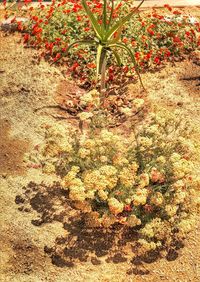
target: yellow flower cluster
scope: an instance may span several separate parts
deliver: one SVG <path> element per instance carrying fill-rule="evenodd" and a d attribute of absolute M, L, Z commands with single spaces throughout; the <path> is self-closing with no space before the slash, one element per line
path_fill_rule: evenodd
<path fill-rule="evenodd" d="M 148 252 L 152 250 L 154 250 L 159 247 L 163 245 L 162 244 L 160 241 L 156 242 L 156 243 L 152 241 L 150 242 L 146 241 L 148 240 L 143 239 L 139 239 L 138 242 L 141 245 L 142 249 L 140 250 L 141 254 L 144 253 Z"/>
<path fill-rule="evenodd" d="M 57 127 L 49 127 L 46 131 L 46 143 L 42 150 L 43 155 L 50 157 L 54 157 L 64 152 L 67 153 L 71 153 L 72 151 L 72 146 L 68 137 L 67 139 L 67 130 L 60 125 L 55 126 Z"/>
<path fill-rule="evenodd" d="M 81 96 L 80 101 L 80 105 L 83 106 L 93 106 L 98 107 L 100 104 L 100 94 L 97 90 L 93 89 L 95 90 L 91 90 L 90 92 L 86 93 L 85 94 Z"/>
<path fill-rule="evenodd" d="M 132 166 L 130 165 L 127 167 L 122 168 L 121 172 L 119 174 L 120 183 L 126 187 L 127 188 L 132 187 L 135 182 L 136 175 L 134 171 L 132 170 Z"/>
<path fill-rule="evenodd" d="M 162 206 L 164 201 L 164 198 L 162 194 L 163 193 L 157 192 L 151 197 L 151 204 L 152 204 L 156 206 Z"/>
<path fill-rule="evenodd" d="M 173 163 L 173 167 L 174 173 L 175 178 L 178 179 L 185 177 L 186 175 L 191 173 L 193 168 L 193 164 L 192 162 L 185 159 L 181 159 Z"/>
<path fill-rule="evenodd" d="M 114 198 L 109 198 L 108 201 L 108 205 L 111 212 L 112 213 L 115 215 L 116 215 L 122 212 L 124 208 L 124 204 L 120 202 L 115 198 L 113 197 Z"/>
<path fill-rule="evenodd" d="M 130 227 L 140 226 L 141 242 L 142 248 L 148 251 L 160 247 L 161 242 L 170 242 L 174 230 L 181 234 L 187 233 L 192 227 L 193 221 L 187 214 L 195 211 L 196 206 L 200 206 L 200 195 L 197 191 L 200 187 L 200 179 L 194 175 L 194 162 L 187 158 L 188 152 L 195 148 L 179 129 L 176 137 L 176 129 L 178 122 L 170 113 L 169 119 L 165 113 L 160 115 L 152 115 L 148 125 L 141 125 L 128 135 L 116 134 L 111 130 L 105 129 L 87 130 L 79 137 L 70 138 L 68 133 L 59 126 L 55 129 L 51 128 L 47 129 L 46 142 L 42 152 L 44 157 L 42 160 L 44 171 L 49 172 L 55 172 L 57 167 L 66 173 L 62 179 L 61 184 L 64 189 L 68 190 L 70 199 L 74 207 L 85 213 L 85 219 L 89 226 L 101 226 L 108 227 L 117 222 Z M 80 98 L 83 106 L 93 103 L 94 96 L 98 105 L 98 94 L 88 92 Z M 79 115 L 80 120 L 84 121 L 92 117 L 91 113 L 84 112 Z M 142 101 L 138 100 L 135 106 L 142 106 Z"/>
<path fill-rule="evenodd" d="M 131 227 L 135 227 L 136 226 L 141 225 L 141 221 L 136 215 L 132 214 L 131 213 L 130 217 L 128 217 L 127 221 L 127 225 Z"/>
<path fill-rule="evenodd" d="M 148 193 L 148 189 L 143 188 L 143 189 L 138 188 L 133 196 L 133 202 L 135 206 L 144 205 L 146 204 Z"/>
<path fill-rule="evenodd" d="M 155 218 L 150 222 L 146 224 L 144 228 L 141 229 L 140 233 L 146 237 L 148 238 L 152 238 L 159 235 L 159 233 L 162 234 L 163 230 L 165 230 L 166 226 L 165 228 L 165 222 L 161 220 L 162 219 L 157 217 Z"/>
<path fill-rule="evenodd" d="M 90 112 L 84 112 L 80 113 L 77 115 L 81 121 L 85 121 L 91 119 L 89 118 L 93 117 L 93 114 Z"/>
<path fill-rule="evenodd" d="M 194 216 L 190 216 L 189 218 L 183 219 L 178 225 L 179 230 L 180 228 L 180 232 L 184 234 L 184 235 L 190 232 L 194 227 L 196 223 L 196 220 Z"/>

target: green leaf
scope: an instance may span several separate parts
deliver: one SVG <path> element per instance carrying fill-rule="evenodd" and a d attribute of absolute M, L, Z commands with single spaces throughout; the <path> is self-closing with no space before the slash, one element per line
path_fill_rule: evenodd
<path fill-rule="evenodd" d="M 114 10 L 114 0 L 111 0 L 112 4 L 111 2 L 111 10 L 109 19 L 108 24 L 108 29 L 112 21 L 112 18 Z"/>
<path fill-rule="evenodd" d="M 102 32 L 97 20 L 94 16 L 90 9 L 89 8 L 85 0 L 82 0 L 82 3 L 83 7 L 85 10 L 90 20 L 96 34 L 99 39 L 102 39 Z"/>
<path fill-rule="evenodd" d="M 119 54 L 113 49 L 112 51 L 116 59 L 118 66 L 121 66 L 121 60 Z"/>
<path fill-rule="evenodd" d="M 106 40 L 110 39 L 117 30 L 121 28 L 121 26 L 123 26 L 126 22 L 130 20 L 131 18 L 143 3 L 146 0 L 142 0 L 142 2 L 131 12 L 126 16 L 124 17 L 117 23 L 107 32 L 105 37 L 104 40 Z"/>
<path fill-rule="evenodd" d="M 103 22 L 104 30 L 106 30 L 107 26 L 107 0 L 104 0 L 103 13 Z"/>
<path fill-rule="evenodd" d="M 121 43 L 117 43 L 112 46 L 112 44 L 110 47 L 118 47 L 126 51 L 127 51 L 127 52 L 131 58 L 133 63 L 135 67 L 136 72 L 139 78 L 141 84 L 144 90 L 145 90 L 145 88 L 142 81 L 140 73 L 138 67 L 137 63 L 135 59 L 135 57 L 133 53 L 130 48 L 125 45 L 126 44 Z"/>
<path fill-rule="evenodd" d="M 118 42 L 120 40 L 122 31 L 123 29 L 123 25 L 121 25 L 121 26 L 118 30 L 116 36 L 109 44 L 114 44 Z"/>

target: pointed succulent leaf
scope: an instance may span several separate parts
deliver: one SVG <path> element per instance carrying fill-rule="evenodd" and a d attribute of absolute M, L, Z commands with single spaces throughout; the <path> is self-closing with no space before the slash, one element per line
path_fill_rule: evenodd
<path fill-rule="evenodd" d="M 114 10 L 114 0 L 111 0 L 111 9 L 110 16 L 108 22 L 108 30 L 111 24 Z"/>
<path fill-rule="evenodd" d="M 99 24 L 97 20 L 91 11 L 85 0 L 82 0 L 82 5 L 89 18 L 94 30 L 96 34 L 99 39 L 102 39 L 102 32 Z"/>
<path fill-rule="evenodd" d="M 126 51 L 127 51 L 127 52 L 131 58 L 132 61 L 135 67 L 135 70 L 139 78 L 141 84 L 144 90 L 145 90 L 145 88 L 142 81 L 140 73 L 138 67 L 137 63 L 135 59 L 135 57 L 133 53 L 130 48 L 125 45 L 126 44 L 121 43 L 117 43 L 112 46 L 109 47 L 117 47 L 122 49 Z"/>
<path fill-rule="evenodd" d="M 124 17 L 119 21 L 111 28 L 110 29 L 106 34 L 105 39 L 106 40 L 110 39 L 113 35 L 114 33 L 118 31 L 118 29 L 120 29 L 122 25 L 123 25 L 128 21 L 131 19 L 131 18 L 136 12 L 143 3 L 146 0 L 142 0 L 140 4 L 131 12 L 126 16 Z"/>
<path fill-rule="evenodd" d="M 120 40 L 122 31 L 123 30 L 123 26 L 122 24 L 118 30 L 117 30 L 115 38 L 110 41 L 109 44 L 114 44 L 118 42 Z"/>
<path fill-rule="evenodd" d="M 121 59 L 118 53 L 117 54 L 117 50 L 116 52 L 113 48 L 112 51 L 116 59 L 118 66 L 121 66 Z"/>
<path fill-rule="evenodd" d="M 107 0 L 104 0 L 103 11 L 103 23 L 102 23 L 105 31 L 107 28 Z"/>

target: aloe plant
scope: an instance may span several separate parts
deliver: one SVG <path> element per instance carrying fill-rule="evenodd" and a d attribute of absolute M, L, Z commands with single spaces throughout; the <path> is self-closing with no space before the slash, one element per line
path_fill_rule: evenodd
<path fill-rule="evenodd" d="M 102 14 L 102 24 L 99 24 L 97 18 L 93 14 L 85 0 L 82 0 L 82 5 L 89 18 L 90 21 L 95 32 L 96 37 L 92 40 L 82 40 L 74 42 L 67 47 L 67 52 L 74 46 L 78 44 L 95 45 L 97 49 L 96 62 L 96 67 L 97 81 L 100 74 L 101 76 L 101 91 L 106 89 L 106 79 L 105 72 L 106 74 L 107 56 L 107 52 L 112 52 L 116 60 L 118 65 L 121 65 L 121 61 L 120 56 L 117 51 L 119 49 L 126 51 L 130 57 L 133 63 L 141 84 L 144 90 L 144 87 L 142 81 L 135 58 L 134 54 L 130 48 L 125 44 L 121 42 L 121 34 L 125 23 L 130 20 L 132 16 L 136 13 L 145 0 L 142 0 L 141 3 L 125 16 L 114 23 L 113 22 L 114 4 L 114 0 L 111 0 L 111 10 L 108 14 L 108 9 L 109 5 L 107 0 L 104 0 Z"/>

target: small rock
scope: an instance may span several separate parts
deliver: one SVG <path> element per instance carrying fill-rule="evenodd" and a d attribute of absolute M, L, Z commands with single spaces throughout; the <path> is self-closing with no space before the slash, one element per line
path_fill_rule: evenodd
<path fill-rule="evenodd" d="M 95 257 L 92 257 L 91 260 L 92 264 L 95 265 L 100 265 L 101 263 L 101 261 Z"/>
<path fill-rule="evenodd" d="M 7 174 L 6 173 L 2 173 L 2 177 L 5 178 L 7 178 Z"/>
<path fill-rule="evenodd" d="M 183 102 L 179 102 L 178 101 L 177 106 L 182 107 L 183 106 Z"/>
<path fill-rule="evenodd" d="M 18 204 L 24 203 L 25 201 L 25 200 L 21 195 L 17 195 L 15 199 L 15 203 Z"/>

